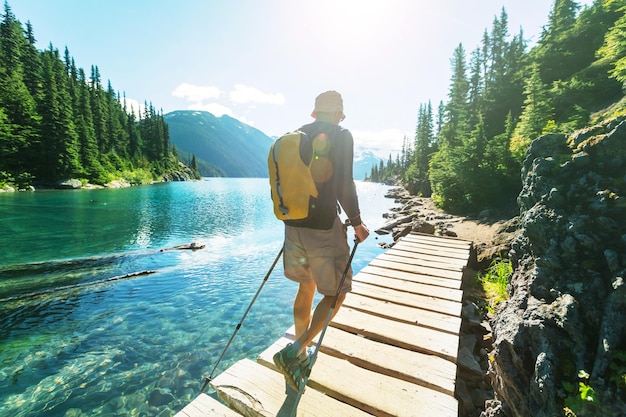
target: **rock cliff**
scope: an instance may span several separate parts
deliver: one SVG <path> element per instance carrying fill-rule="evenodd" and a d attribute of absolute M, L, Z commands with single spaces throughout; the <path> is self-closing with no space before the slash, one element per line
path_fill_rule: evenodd
<path fill-rule="evenodd" d="M 194 172 L 187 166 L 184 163 L 180 162 L 178 164 L 178 170 L 173 170 L 164 174 L 163 177 L 163 182 L 182 181 L 190 181 L 196 179 Z"/>
<path fill-rule="evenodd" d="M 561 415 L 578 416 L 626 416 L 626 382 L 623 377 L 626 367 L 626 286 L 624 282 L 626 271 L 626 117 L 620 117 L 569 135 L 550 134 L 539 137 L 530 146 L 522 168 L 523 188 L 518 198 L 520 210 L 519 224 L 510 253 L 514 268 L 508 287 L 509 299 L 503 303 L 491 323 L 494 336 L 494 347 L 490 362 L 490 373 L 497 400 L 490 403 L 482 415 L 552 417 Z M 580 387 L 591 395 L 592 399 L 578 391 Z"/>

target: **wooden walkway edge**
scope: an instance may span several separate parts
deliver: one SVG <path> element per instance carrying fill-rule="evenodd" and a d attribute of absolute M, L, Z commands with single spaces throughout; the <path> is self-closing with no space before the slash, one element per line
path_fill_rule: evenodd
<path fill-rule="evenodd" d="M 472 249 L 472 242 L 455 238 L 413 233 L 402 238 L 390 249 L 380 255 L 353 277 L 353 288 L 327 330 L 305 391 L 298 406 L 298 416 L 341 417 L 345 416 L 458 417 L 458 400 L 454 398 L 461 322 L 462 277 Z M 211 385 L 220 400 L 202 393 L 174 417 L 289 416 L 297 394 L 287 386 L 282 375 L 275 368 L 271 356 L 295 338 L 292 326 L 282 337 L 260 354 L 256 361 L 242 359 L 212 380 Z"/>

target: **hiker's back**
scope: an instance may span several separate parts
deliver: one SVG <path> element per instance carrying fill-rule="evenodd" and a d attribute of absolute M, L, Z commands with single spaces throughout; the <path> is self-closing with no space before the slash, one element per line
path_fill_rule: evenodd
<path fill-rule="evenodd" d="M 301 127 L 298 131 L 304 133 L 300 138 L 300 154 L 296 155 L 295 149 L 290 150 L 295 167 L 293 171 L 293 178 L 289 177 L 285 168 L 281 173 L 280 162 L 277 179 L 272 156 L 276 148 L 276 142 L 269 154 L 268 162 L 274 209 L 277 218 L 292 226 L 327 230 L 332 227 L 338 212 L 338 202 L 344 194 L 354 193 L 354 184 L 352 178 L 352 152 L 353 140 L 350 132 L 336 125 L 321 121 L 316 121 Z M 292 188 L 293 193 L 300 196 L 292 205 L 303 209 L 293 209 L 286 201 L 283 205 L 289 209 L 288 216 L 282 213 L 278 190 L 282 190 L 284 201 L 287 188 Z M 279 154 L 283 143 L 284 136 L 279 143 Z M 352 190 L 346 193 L 346 189 Z"/>

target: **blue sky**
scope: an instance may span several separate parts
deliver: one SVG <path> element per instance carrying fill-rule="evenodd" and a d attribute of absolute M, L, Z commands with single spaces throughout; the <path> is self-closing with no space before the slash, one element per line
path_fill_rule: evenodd
<path fill-rule="evenodd" d="M 147 100 L 166 113 L 174 110 L 203 109 L 216 115 L 227 114 L 253 126 L 270 136 L 276 136 L 309 122 L 315 95 L 331 88 L 342 93 L 347 117 L 343 125 L 354 133 L 356 147 L 369 149 L 383 157 L 399 152 L 404 135 L 413 138 L 420 103 L 432 102 L 434 108 L 447 97 L 450 78 L 450 58 L 457 45 L 462 42 L 467 54 L 480 45 L 481 37 L 504 7 L 508 15 L 510 35 L 517 34 L 521 27 L 530 43 L 535 42 L 547 21 L 553 0 L 179 0 L 9 0 L 9 4 L 18 21 L 32 23 L 38 48 L 45 49 L 50 43 L 62 52 L 66 45 L 77 64 L 89 73 L 90 65 L 98 65 L 104 83 L 109 79 L 114 89 L 141 103 Z M 580 4 L 590 4 L 593 0 L 583 0 Z"/>

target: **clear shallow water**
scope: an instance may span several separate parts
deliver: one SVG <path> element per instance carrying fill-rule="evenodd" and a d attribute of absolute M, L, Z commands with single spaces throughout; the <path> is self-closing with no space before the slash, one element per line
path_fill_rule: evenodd
<path fill-rule="evenodd" d="M 197 395 L 207 375 L 211 372 L 282 245 L 283 225 L 273 217 L 267 179 L 206 179 L 198 182 L 172 183 L 113 190 L 46 191 L 0 194 L 0 387 L 0 416 L 172 416 Z M 279 261 L 215 374 L 244 357 L 254 358 L 292 325 L 291 306 L 297 286 L 284 278 Z M 383 223 L 382 214 L 396 204 L 383 196 L 389 187 L 376 184 L 357 182 L 363 217 L 371 230 Z M 353 264 L 355 273 L 382 252 L 373 233 L 357 250 Z M 163 249 L 196 241 L 207 245 L 199 251 Z M 141 271 L 156 271 L 149 274 L 111 281 L 107 279 Z"/>

